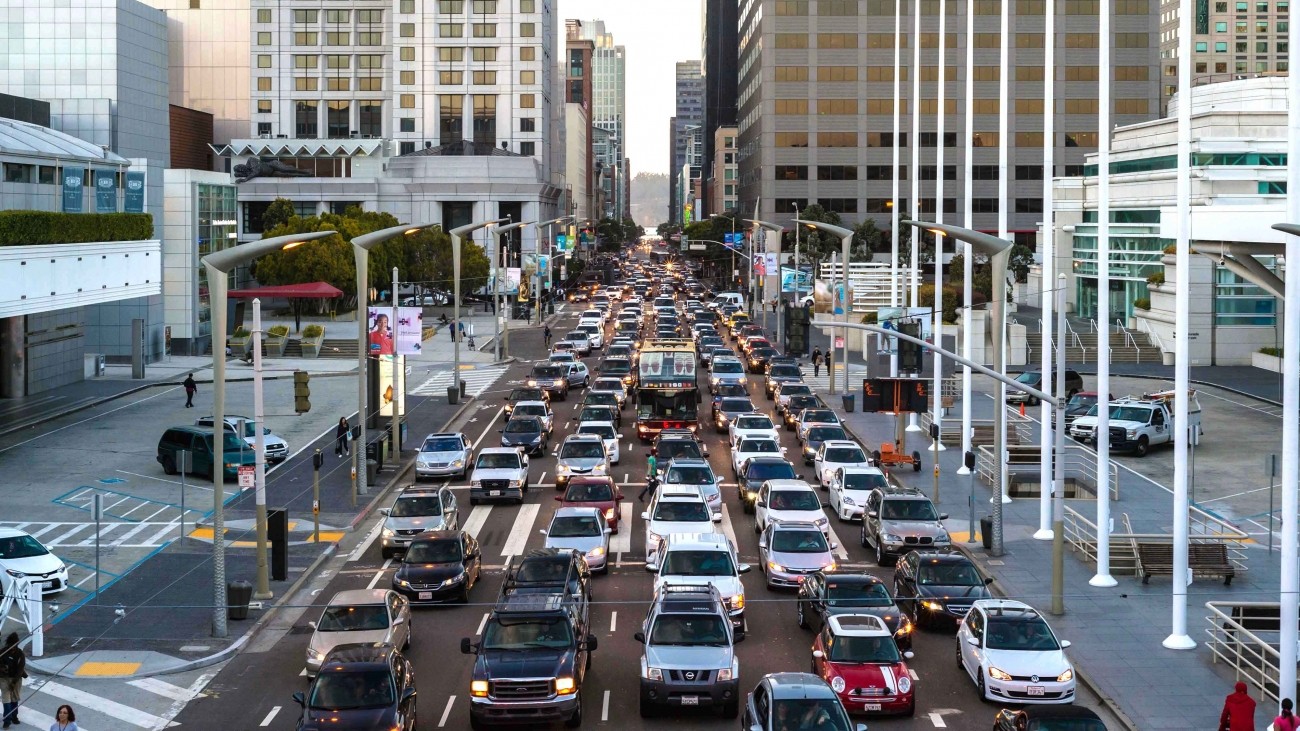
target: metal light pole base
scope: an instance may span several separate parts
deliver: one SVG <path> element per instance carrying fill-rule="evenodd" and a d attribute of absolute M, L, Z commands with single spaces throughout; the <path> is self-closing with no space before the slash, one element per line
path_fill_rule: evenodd
<path fill-rule="evenodd" d="M 1052 540 L 1054 536 L 1054 532 L 1049 528 L 1046 528 L 1037 530 L 1032 536 L 1035 540 L 1048 541 Z"/>
<path fill-rule="evenodd" d="M 918 418 L 915 412 L 909 413 L 909 420 L 907 428 L 906 426 L 906 431 L 911 432 L 917 432 L 922 431 L 918 423 Z"/>
<path fill-rule="evenodd" d="M 1175 635 L 1171 634 L 1162 642 L 1162 646 L 1167 649 L 1176 650 L 1190 650 L 1196 648 L 1196 642 L 1187 635 Z"/>
<path fill-rule="evenodd" d="M 1089 582 L 1090 585 L 1094 587 L 1107 588 L 1116 586 L 1118 581 L 1108 574 L 1101 574 L 1099 573 L 1092 578 Z"/>
<path fill-rule="evenodd" d="M 968 475 L 972 472 L 963 465 L 963 466 L 959 468 L 956 472 L 957 475 Z"/>
<path fill-rule="evenodd" d="M 1008 495 L 1004 494 L 1002 496 L 1002 504 L 1009 504 L 1013 501 Z M 989 502 L 992 503 L 994 502 L 996 498 L 990 498 Z"/>
<path fill-rule="evenodd" d="M 940 442 L 932 443 L 929 451 L 945 451 L 948 449 Z"/>

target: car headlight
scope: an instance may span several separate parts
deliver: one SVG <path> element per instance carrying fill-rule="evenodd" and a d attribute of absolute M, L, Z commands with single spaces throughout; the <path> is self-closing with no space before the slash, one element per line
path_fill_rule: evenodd
<path fill-rule="evenodd" d="M 594 558 L 602 556 L 605 554 L 605 548 L 602 546 L 598 546 L 586 552 L 586 556 L 589 557 Z"/>
<path fill-rule="evenodd" d="M 912 633 L 914 628 L 910 621 L 904 618 L 899 628 L 895 634 L 904 636 Z"/>
<path fill-rule="evenodd" d="M 818 518 L 814 521 L 815 525 L 824 526 L 828 524 L 827 518 L 823 517 Z"/>
<path fill-rule="evenodd" d="M 745 597 L 743 593 L 739 593 L 729 599 L 730 609 L 733 611 L 742 610 L 745 606 Z"/>
<path fill-rule="evenodd" d="M 662 541 L 662 536 L 659 535 L 653 532 L 648 532 L 647 539 L 651 545 L 657 547 Z"/>
<path fill-rule="evenodd" d="M 464 466 L 464 459 L 455 459 L 451 464 L 451 466 L 456 467 L 460 467 Z"/>
<path fill-rule="evenodd" d="M 482 484 L 481 480 L 475 479 L 471 481 L 471 489 L 482 489 Z"/>
<path fill-rule="evenodd" d="M 887 542 L 896 543 L 902 542 L 902 537 L 897 535 L 885 533 L 882 535 L 882 539 Z"/>
<path fill-rule="evenodd" d="M 448 587 L 463 582 L 466 578 L 466 574 L 462 573 L 444 580 L 440 583 L 440 587 Z"/>
<path fill-rule="evenodd" d="M 1001 681 L 1008 681 L 1012 680 L 1012 676 L 1009 674 L 996 667 L 990 666 L 989 670 L 989 674 L 993 679 Z"/>
<path fill-rule="evenodd" d="M 394 577 L 393 584 L 406 588 L 410 588 L 411 586 L 410 582 L 406 580 Z"/>
<path fill-rule="evenodd" d="M 950 538 L 946 534 L 944 535 L 934 537 L 933 542 L 935 544 L 947 544 L 950 542 Z"/>
<path fill-rule="evenodd" d="M 848 497 L 842 497 L 842 503 L 847 506 L 855 506 L 856 504 L 852 498 Z"/>
<path fill-rule="evenodd" d="M 1135 439 L 1137 435 L 1137 431 L 1135 429 L 1131 429 L 1126 431 L 1128 439 Z"/>
<path fill-rule="evenodd" d="M 810 446 L 804 446 L 803 453 L 806 457 L 810 458 L 814 456 L 817 448 Z"/>
<path fill-rule="evenodd" d="M 1057 682 L 1067 682 L 1073 679 L 1073 673 L 1072 669 L 1068 669 L 1056 678 Z"/>
<path fill-rule="evenodd" d="M 769 570 L 775 571 L 780 573 L 784 573 L 787 569 L 785 567 L 773 561 L 769 561 L 768 566 Z"/>
<path fill-rule="evenodd" d="M 663 680 L 662 671 L 660 668 L 650 667 L 646 668 L 645 678 L 649 680 L 661 682 Z"/>
<path fill-rule="evenodd" d="M 485 680 L 475 680 L 471 682 L 471 696 L 478 697 L 487 697 L 488 693 L 488 682 Z"/>
<path fill-rule="evenodd" d="M 570 472 L 571 470 L 570 466 L 566 464 L 559 464 L 557 467 L 557 473 L 566 474 Z"/>
<path fill-rule="evenodd" d="M 22 578 L 26 576 L 24 572 L 14 569 L 6 569 L 5 573 L 15 578 Z"/>
<path fill-rule="evenodd" d="M 843 677 L 837 675 L 832 679 L 830 684 L 833 690 L 837 693 L 841 693 L 846 689 L 846 684 Z"/>
<path fill-rule="evenodd" d="M 536 379 L 529 379 L 526 384 L 530 387 L 536 387 L 537 383 Z"/>
<path fill-rule="evenodd" d="M 836 561 L 832 559 L 826 563 L 822 566 L 822 570 L 832 572 L 837 569 L 837 565 Z"/>
<path fill-rule="evenodd" d="M 734 680 L 734 674 L 732 668 L 723 668 L 718 671 L 717 680 L 722 682 Z"/>
<path fill-rule="evenodd" d="M 395 532 L 391 529 L 385 527 L 382 531 L 382 537 L 391 537 L 395 535 Z"/>
<path fill-rule="evenodd" d="M 897 677 L 897 689 L 900 694 L 906 694 L 910 692 L 912 687 L 912 682 L 910 676 L 903 674 L 899 674 Z"/>
<path fill-rule="evenodd" d="M 941 602 L 930 600 L 922 602 L 923 607 L 931 611 L 939 612 L 940 611 L 944 611 L 944 606 Z"/>

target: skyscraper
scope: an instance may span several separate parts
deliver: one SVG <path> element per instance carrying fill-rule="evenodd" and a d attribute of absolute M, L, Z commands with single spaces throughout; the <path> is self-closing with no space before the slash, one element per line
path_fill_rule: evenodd
<path fill-rule="evenodd" d="M 703 127 L 703 81 L 700 61 L 678 61 L 676 65 L 675 115 L 672 124 L 672 144 L 673 154 L 671 170 L 680 171 L 687 162 L 688 154 L 695 153 L 690 148 L 691 136 L 688 130 Z M 670 199 L 685 199 L 691 196 L 678 194 L 675 175 L 670 181 Z M 674 218 L 680 219 L 680 208 Z"/>
<path fill-rule="evenodd" d="M 1285 0 L 1204 0 L 1195 6 L 1192 66 L 1194 86 L 1259 76 L 1282 75 L 1289 73 L 1289 2 Z M 1177 0 L 1164 0 L 1160 3 L 1161 19 L 1160 30 L 1162 110 L 1177 90 L 1178 8 Z"/>
<path fill-rule="evenodd" d="M 702 72 L 704 83 L 704 109 L 703 114 L 704 144 L 703 159 L 706 169 L 714 170 L 718 127 L 734 127 L 736 123 L 738 38 L 737 31 L 739 0 L 705 0 L 703 5 Z M 713 201 L 719 200 L 719 195 L 710 189 L 706 179 L 706 199 Z M 722 213 L 711 208 L 706 213 Z"/>
<path fill-rule="evenodd" d="M 593 82 L 593 126 L 608 131 L 608 160 L 613 162 L 603 170 L 601 181 L 606 190 L 606 205 L 602 215 L 621 217 L 630 214 L 630 202 L 625 193 L 627 186 L 623 179 L 624 175 L 626 102 L 625 91 L 625 47 L 615 44 L 612 34 L 607 32 L 603 20 L 581 22 L 582 38 L 593 41 L 595 48 L 592 60 Z"/>

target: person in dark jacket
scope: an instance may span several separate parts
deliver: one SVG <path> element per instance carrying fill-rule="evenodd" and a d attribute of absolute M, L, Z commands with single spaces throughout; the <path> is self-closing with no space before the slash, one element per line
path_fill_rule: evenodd
<path fill-rule="evenodd" d="M 197 390 L 197 385 L 191 374 L 186 377 L 183 383 L 183 385 L 186 395 L 186 408 L 192 408 L 193 406 L 192 400 Z"/>
<path fill-rule="evenodd" d="M 19 637 L 16 632 L 12 632 L 5 638 L 3 650 L 0 650 L 0 700 L 3 704 L 3 728 L 8 729 L 12 725 L 19 725 L 18 710 L 22 688 L 22 681 L 26 676 L 26 657 L 19 643 Z"/>
<path fill-rule="evenodd" d="M 823 359 L 820 348 L 815 348 L 811 359 L 814 367 L 814 377 L 818 377 L 820 374 L 820 370 Z"/>
<path fill-rule="evenodd" d="M 1219 731 L 1255 731 L 1254 716 L 1256 702 L 1247 694 L 1247 686 L 1244 682 L 1238 681 L 1233 692 L 1226 697 L 1219 724 Z"/>
<path fill-rule="evenodd" d="M 350 426 L 346 417 L 341 417 L 336 429 L 336 455 L 341 457 L 350 453 L 349 446 Z"/>

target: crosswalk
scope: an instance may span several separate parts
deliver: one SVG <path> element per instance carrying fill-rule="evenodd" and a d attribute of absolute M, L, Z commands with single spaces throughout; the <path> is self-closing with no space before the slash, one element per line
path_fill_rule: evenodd
<path fill-rule="evenodd" d="M 177 537 L 181 525 L 178 521 L 160 522 L 130 522 L 110 521 L 102 522 L 98 531 L 94 522 L 24 522 L 0 521 L 0 527 L 11 528 L 27 532 L 49 549 L 74 547 L 94 548 L 97 536 L 101 548 L 156 548 Z"/>
<path fill-rule="evenodd" d="M 127 731 L 131 729 L 157 731 L 181 725 L 172 720 L 188 702 L 204 695 L 203 689 L 217 671 L 210 669 L 171 676 L 166 680 L 153 677 L 137 678 L 128 681 L 90 678 L 64 679 L 29 678 L 23 681 L 23 696 L 18 715 L 23 727 L 38 729 L 52 728 L 58 707 L 67 703 L 75 709 L 78 728 L 82 731 Z"/>
<path fill-rule="evenodd" d="M 830 377 L 827 369 L 822 367 L 818 376 L 813 376 L 811 366 L 804 366 L 805 375 L 803 380 L 818 394 L 828 394 Z M 849 368 L 849 382 L 850 386 L 849 393 L 860 393 L 862 386 L 862 379 L 866 377 L 867 373 L 865 366 L 854 364 Z M 844 365 L 835 365 L 836 379 L 836 393 L 843 393 L 844 379 Z"/>
<path fill-rule="evenodd" d="M 479 396 L 492 387 L 508 369 L 508 366 L 479 366 L 471 368 L 462 368 L 460 374 L 461 380 L 466 382 L 466 394 L 475 397 Z M 414 389 L 409 389 L 408 393 L 424 396 L 432 396 L 445 395 L 447 389 L 453 385 L 453 378 L 450 370 L 435 373 Z"/>

